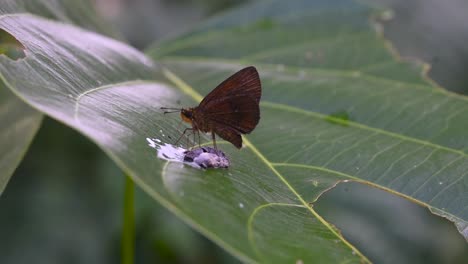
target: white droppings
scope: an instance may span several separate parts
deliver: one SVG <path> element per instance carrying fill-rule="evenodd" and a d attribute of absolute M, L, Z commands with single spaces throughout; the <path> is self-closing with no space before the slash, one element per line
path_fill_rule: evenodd
<path fill-rule="evenodd" d="M 228 175 L 231 176 L 232 176 L 232 173 L 229 172 Z"/>
<path fill-rule="evenodd" d="M 205 153 L 201 153 L 193 159 L 193 162 L 199 166 L 203 168 L 208 168 L 212 167 L 221 168 L 225 168 L 229 167 L 229 160 L 224 156 L 215 153 L 203 152 Z"/>
<path fill-rule="evenodd" d="M 227 157 L 221 151 L 222 155 L 213 153 L 201 153 L 193 157 L 193 161 L 186 160 L 188 150 L 182 147 L 175 146 L 167 143 L 162 143 L 162 141 L 158 139 L 154 138 L 146 138 L 149 147 L 157 150 L 157 157 L 161 159 L 173 162 L 180 163 L 180 168 L 183 168 L 185 164 L 198 169 L 205 168 L 225 168 L 229 167 L 229 161 Z"/>
<path fill-rule="evenodd" d="M 161 133 L 163 133 L 163 131 L 161 130 L 158 131 Z"/>
<path fill-rule="evenodd" d="M 150 138 L 146 138 L 147 141 L 149 146 L 152 148 L 156 148 L 157 146 L 157 144 L 153 141 L 154 140 Z"/>
<path fill-rule="evenodd" d="M 296 264 L 304 264 L 303 260 L 299 259 L 296 261 Z"/>
<path fill-rule="evenodd" d="M 356 255 L 357 254 L 356 251 L 353 250 L 352 253 L 352 255 Z"/>
<path fill-rule="evenodd" d="M 316 188 L 319 184 L 320 183 L 316 180 L 312 180 L 312 183 Z"/>
<path fill-rule="evenodd" d="M 162 159 L 170 161 L 179 162 L 183 162 L 184 153 L 186 149 L 174 146 L 170 144 L 166 143 L 162 144 L 157 144 L 157 149 L 158 151 L 157 156 Z"/>
<path fill-rule="evenodd" d="M 239 203 L 239 207 L 242 208 L 244 208 L 244 204 L 243 203 Z"/>
<path fill-rule="evenodd" d="M 440 180 L 439 185 L 442 185 L 444 183 L 441 181 Z"/>

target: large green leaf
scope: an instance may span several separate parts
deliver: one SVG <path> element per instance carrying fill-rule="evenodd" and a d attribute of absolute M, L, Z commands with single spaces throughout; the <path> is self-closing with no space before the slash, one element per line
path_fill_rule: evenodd
<path fill-rule="evenodd" d="M 3 83 L 0 83 L 0 121 L 2 125 L 0 129 L 0 194 L 2 193 L 9 179 L 20 162 L 35 134 L 39 127 L 42 117 L 40 113 L 34 110 L 13 95 L 5 88 Z M 52 1 L 46 0 L 42 1 L 22 0 L 2 0 L 0 7 L 0 16 L 6 16 L 12 13 L 22 13 L 27 12 L 78 25 L 104 33 L 111 34 L 104 24 L 97 20 L 97 16 L 93 13 L 88 1 Z M 0 53 L 3 59 L 8 59 L 4 56 L 12 57 L 10 58 L 16 60 L 24 56 L 23 47 L 10 35 L 6 32 L 2 30 L 0 33 Z"/>
<path fill-rule="evenodd" d="M 468 137 L 465 133 L 466 98 L 443 90 L 426 77 L 427 66 L 416 61 L 402 61 L 390 45 L 381 36 L 381 26 L 373 18 L 387 15 L 385 10 L 378 12 L 352 1 L 331 1 L 257 2 L 208 21 L 193 32 L 172 41 L 159 43 L 148 53 L 177 75 L 174 81 L 181 80 L 190 85 L 184 89 L 195 89 L 204 95 L 225 76 L 241 66 L 252 64 L 262 69 L 264 92 L 262 103 L 262 123 L 250 139 L 269 164 L 291 183 L 298 181 L 294 186 L 308 202 L 314 202 L 321 193 L 341 180 L 352 180 L 362 182 L 408 198 L 455 222 L 460 232 L 468 239 L 468 177 L 466 173 Z M 313 190 L 305 182 L 323 185 Z"/>
<path fill-rule="evenodd" d="M 207 23 L 197 30 L 175 41 L 163 44 L 150 53 L 163 64 L 155 64 L 143 54 L 117 41 L 68 25 L 61 24 L 27 14 L 14 14 L 0 18 L 0 27 L 16 37 L 28 49 L 25 60 L 16 61 L 0 58 L 0 73 L 11 89 L 36 108 L 77 129 L 101 146 L 143 189 L 198 230 L 242 260 L 250 262 L 285 263 L 315 262 L 327 263 L 368 261 L 366 257 L 348 242 L 310 206 L 321 194 L 341 181 L 355 180 L 399 194 L 428 207 L 458 223 L 460 227 L 467 223 L 466 168 L 465 146 L 468 142 L 461 130 L 466 123 L 462 118 L 467 105 L 466 99 L 433 87 L 419 72 L 421 65 L 398 62 L 374 31 L 368 19 L 372 12 L 367 7 L 345 0 L 332 2 L 288 1 L 268 1 L 253 4 L 226 14 Z M 238 150 L 228 144 L 220 145 L 232 161 L 228 170 L 198 170 L 157 159 L 153 149 L 148 146 L 145 138 L 152 138 L 171 143 L 167 135 L 179 135 L 177 118 L 162 115 L 159 106 L 193 106 L 220 81 L 247 64 L 258 65 L 263 83 L 262 113 L 259 127 L 244 139 L 246 147 Z"/>

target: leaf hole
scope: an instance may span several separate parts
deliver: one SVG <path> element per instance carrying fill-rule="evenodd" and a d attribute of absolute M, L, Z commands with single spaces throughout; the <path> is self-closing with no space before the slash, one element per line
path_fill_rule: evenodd
<path fill-rule="evenodd" d="M 0 28 L 0 54 L 5 56 L 11 59 L 16 61 L 25 57 L 25 48 L 23 44 L 19 41 L 12 35 L 3 29 Z"/>

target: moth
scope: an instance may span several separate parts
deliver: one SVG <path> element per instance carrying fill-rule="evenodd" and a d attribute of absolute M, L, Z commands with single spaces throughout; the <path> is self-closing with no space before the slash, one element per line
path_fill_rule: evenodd
<path fill-rule="evenodd" d="M 259 106 L 262 90 L 259 75 L 255 67 L 249 66 L 237 72 L 222 82 L 203 99 L 198 106 L 178 109 L 174 108 L 161 107 L 165 113 L 180 112 L 181 119 L 185 122 L 189 123 L 191 127 L 185 129 L 180 138 L 190 129 L 194 134 L 200 132 L 211 133 L 214 147 L 216 149 L 216 135 L 229 142 L 239 149 L 242 147 L 242 134 L 248 134 L 253 131 L 259 122 L 260 118 L 260 110 Z"/>

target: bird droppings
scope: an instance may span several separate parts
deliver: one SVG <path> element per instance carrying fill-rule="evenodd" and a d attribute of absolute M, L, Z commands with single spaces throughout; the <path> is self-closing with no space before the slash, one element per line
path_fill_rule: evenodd
<path fill-rule="evenodd" d="M 192 162 L 196 164 L 202 168 L 228 168 L 230 164 L 229 160 L 224 153 L 220 150 L 209 147 L 200 147 L 184 152 L 184 162 Z"/>
<path fill-rule="evenodd" d="M 154 139 L 147 138 L 146 139 L 148 143 L 151 148 L 156 148 L 157 146 L 157 144 L 152 140 Z"/>
<path fill-rule="evenodd" d="M 173 162 L 181 163 L 181 168 L 185 164 L 195 168 L 201 169 L 214 168 L 227 168 L 230 166 L 230 162 L 225 153 L 220 150 L 215 149 L 211 147 L 201 147 L 190 150 L 170 144 L 166 143 L 162 143 L 162 141 L 156 138 L 146 138 L 149 147 L 157 150 L 157 157 L 161 159 Z"/>
<path fill-rule="evenodd" d="M 242 208 L 244 208 L 244 204 L 243 203 L 239 203 L 239 207 Z"/>

